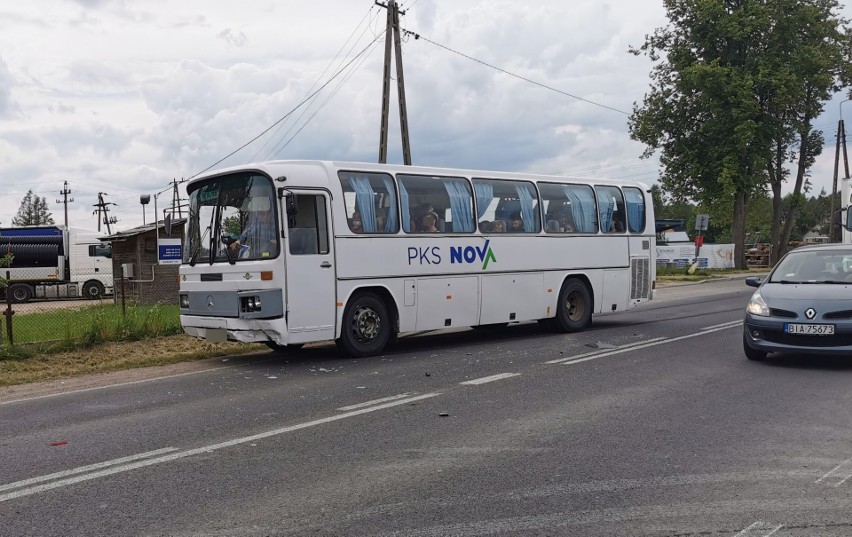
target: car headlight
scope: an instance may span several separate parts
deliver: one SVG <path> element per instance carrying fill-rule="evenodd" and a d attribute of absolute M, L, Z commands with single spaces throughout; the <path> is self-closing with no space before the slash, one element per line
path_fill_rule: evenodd
<path fill-rule="evenodd" d="M 747 311 L 751 314 L 757 316 L 763 316 L 767 317 L 770 316 L 769 308 L 761 296 L 759 291 L 756 291 L 753 295 L 747 307 Z"/>

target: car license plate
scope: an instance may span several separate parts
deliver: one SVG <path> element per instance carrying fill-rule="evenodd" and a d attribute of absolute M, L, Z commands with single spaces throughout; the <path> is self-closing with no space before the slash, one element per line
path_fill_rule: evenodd
<path fill-rule="evenodd" d="M 835 326 L 827 324 L 803 324 L 789 323 L 785 325 L 785 331 L 790 334 L 803 335 L 833 335 L 834 333 Z"/>

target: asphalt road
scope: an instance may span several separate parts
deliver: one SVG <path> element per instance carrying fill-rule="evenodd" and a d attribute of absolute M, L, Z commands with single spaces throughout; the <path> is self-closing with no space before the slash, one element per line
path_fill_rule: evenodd
<path fill-rule="evenodd" d="M 341 357 L 333 347 L 313 348 L 287 359 L 268 353 L 232 358 L 206 370 L 0 404 L 0 534 L 5 536 L 134 535 L 203 536 L 328 535 L 423 536 L 529 535 L 628 536 L 852 536 L 852 363 L 839 359 L 784 357 L 761 363 L 747 362 L 741 351 L 742 311 L 752 291 L 740 280 L 662 289 L 655 303 L 629 312 L 596 317 L 593 329 L 573 335 L 544 334 L 534 325 L 512 326 L 494 333 L 466 330 L 406 337 L 385 356 L 356 360 Z"/>

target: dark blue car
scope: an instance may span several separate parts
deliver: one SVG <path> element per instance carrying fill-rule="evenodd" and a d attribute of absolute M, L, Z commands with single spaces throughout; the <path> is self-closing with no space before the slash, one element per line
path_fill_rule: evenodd
<path fill-rule="evenodd" d="M 764 281 L 754 277 L 746 279 L 747 284 L 757 288 L 747 307 L 744 324 L 743 345 L 746 357 L 751 360 L 763 360 L 770 352 L 780 352 L 852 356 L 852 245 L 840 244 L 826 244 L 796 248 L 783 257 Z"/>

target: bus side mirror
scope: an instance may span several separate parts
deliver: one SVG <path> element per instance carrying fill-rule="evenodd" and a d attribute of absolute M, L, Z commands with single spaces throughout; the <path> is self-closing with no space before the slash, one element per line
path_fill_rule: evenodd
<path fill-rule="evenodd" d="M 298 209 L 296 201 L 296 197 L 293 193 L 289 191 L 284 188 L 279 188 L 278 191 L 279 198 L 283 198 L 285 201 L 285 205 L 288 217 L 291 218 L 295 216 L 298 212 Z"/>
<path fill-rule="evenodd" d="M 848 231 L 852 232 L 852 211 L 850 211 L 847 207 L 846 212 L 845 229 Z"/>

